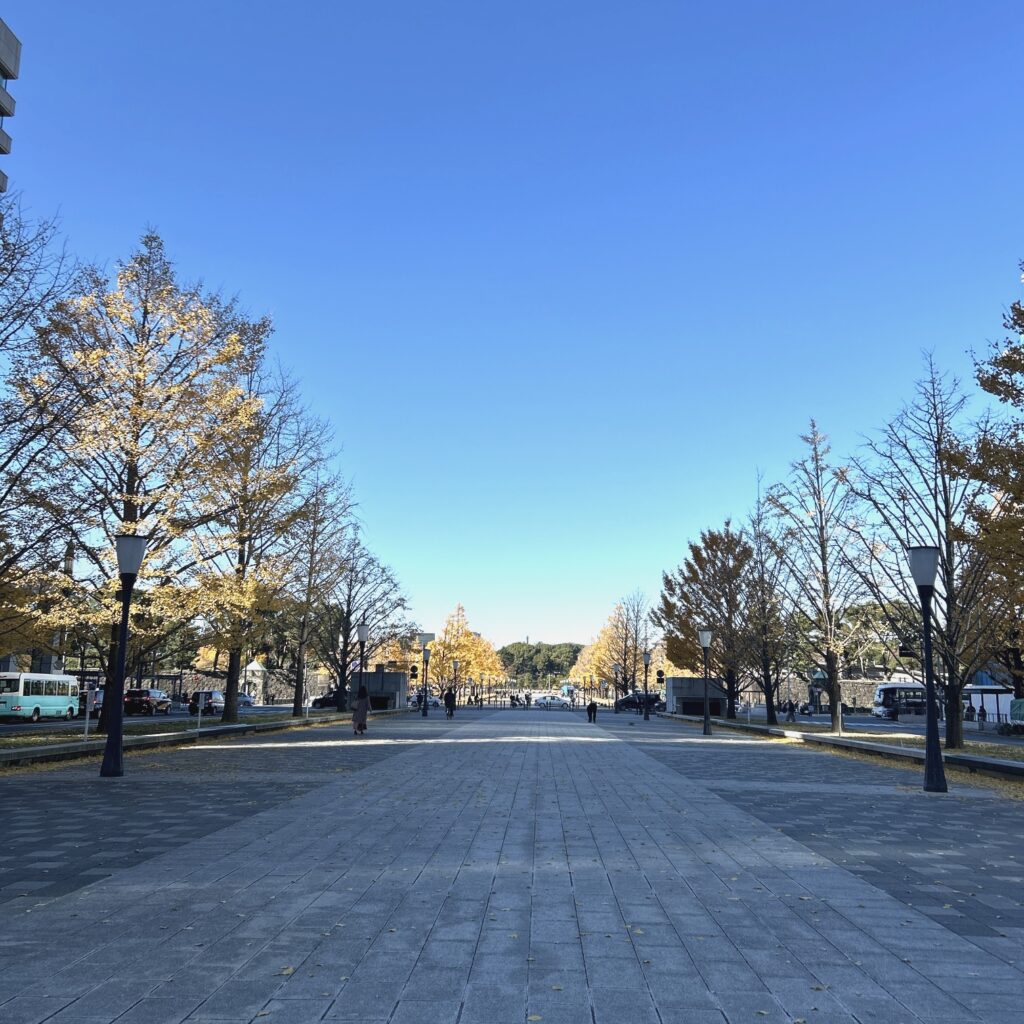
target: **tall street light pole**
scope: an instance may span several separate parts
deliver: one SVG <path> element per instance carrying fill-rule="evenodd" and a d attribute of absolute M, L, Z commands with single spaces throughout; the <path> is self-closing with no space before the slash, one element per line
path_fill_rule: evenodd
<path fill-rule="evenodd" d="M 647 648 L 643 652 L 644 676 L 644 711 L 643 716 L 645 721 L 650 721 L 648 691 L 649 666 L 651 661 L 651 653 Z"/>
<path fill-rule="evenodd" d="M 423 676 L 422 699 L 422 717 L 428 717 L 428 678 L 430 654 L 430 648 L 425 646 L 423 649 Z"/>
<path fill-rule="evenodd" d="M 619 678 L 622 670 L 620 664 L 617 663 L 613 665 L 614 683 L 615 691 L 613 695 L 613 702 L 618 700 Z"/>
<path fill-rule="evenodd" d="M 368 640 L 369 631 L 364 617 L 357 626 L 359 649 L 360 666 L 359 669 L 359 685 L 361 689 L 364 683 L 365 646 Z"/>
<path fill-rule="evenodd" d="M 132 593 L 144 556 L 148 538 L 143 535 L 118 534 L 114 537 L 121 588 L 121 613 L 115 673 L 110 693 L 105 698 L 108 713 L 106 742 L 100 773 L 101 777 L 123 777 L 123 736 L 124 684 L 130 608 Z"/>
<path fill-rule="evenodd" d="M 428 693 L 428 674 L 430 651 L 428 644 L 435 639 L 434 633 L 419 633 L 418 640 L 421 646 L 422 652 L 423 667 L 421 711 L 422 717 L 428 717 L 427 705 Z"/>
<path fill-rule="evenodd" d="M 915 546 L 907 548 L 911 571 L 920 599 L 923 622 L 924 663 L 926 692 L 926 731 L 924 792 L 947 793 L 947 787 L 940 745 L 933 673 L 932 642 L 932 603 L 940 553 L 939 548 L 931 546 Z"/>
<path fill-rule="evenodd" d="M 699 643 L 703 650 L 704 680 L 703 725 L 703 735 L 708 736 L 712 735 L 710 715 L 709 696 L 708 688 L 709 684 L 709 652 L 712 640 L 712 630 L 698 630 Z"/>

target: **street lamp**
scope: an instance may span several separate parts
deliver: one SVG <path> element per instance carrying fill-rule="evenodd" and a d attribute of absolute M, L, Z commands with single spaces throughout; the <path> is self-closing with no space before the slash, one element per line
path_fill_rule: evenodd
<path fill-rule="evenodd" d="M 712 630 L 698 630 L 699 643 L 703 650 L 704 680 L 703 730 L 703 735 L 708 736 L 712 735 L 710 716 L 708 684 L 709 686 L 709 652 L 712 640 Z"/>
<path fill-rule="evenodd" d="M 926 692 L 926 730 L 924 791 L 944 793 L 948 791 L 940 746 L 936 708 L 932 658 L 931 609 L 940 553 L 939 548 L 931 546 L 911 546 L 908 550 L 911 573 L 918 590 L 923 620 L 924 663 Z"/>
<path fill-rule="evenodd" d="M 649 668 L 651 660 L 651 653 L 647 648 L 643 652 L 644 676 L 644 712 L 643 716 L 645 721 L 650 721 L 648 694 L 648 684 Z"/>
<path fill-rule="evenodd" d="M 458 687 L 458 677 L 459 659 L 453 659 L 453 668 L 454 672 L 453 689 L 454 694 L 457 699 Z"/>
<path fill-rule="evenodd" d="M 423 662 L 422 710 L 422 717 L 428 717 L 428 677 L 430 654 L 431 653 L 429 647 L 424 647 L 422 652 Z"/>
<path fill-rule="evenodd" d="M 364 617 L 357 626 L 360 664 L 359 671 L 359 687 L 362 688 L 364 684 L 365 647 L 368 640 L 369 630 Z"/>
<path fill-rule="evenodd" d="M 107 696 L 108 706 L 107 735 L 100 775 L 104 777 L 121 777 L 123 773 L 123 739 L 124 683 L 129 616 L 132 593 L 144 556 L 148 539 L 145 535 L 117 534 L 114 539 L 121 587 L 120 594 L 122 603 L 115 673 L 111 693 Z"/>

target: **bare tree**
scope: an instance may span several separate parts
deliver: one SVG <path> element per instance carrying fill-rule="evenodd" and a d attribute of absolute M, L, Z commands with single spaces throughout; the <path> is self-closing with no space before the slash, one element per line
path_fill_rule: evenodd
<path fill-rule="evenodd" d="M 363 620 L 368 627 L 367 662 L 380 650 L 415 633 L 415 626 L 407 618 L 408 604 L 395 573 L 365 547 L 357 530 L 351 530 L 340 553 L 340 570 L 332 588 L 323 590 L 311 619 L 311 642 L 321 663 L 330 667 L 337 679 L 336 706 L 339 711 L 345 710 L 348 682 L 357 663 L 357 626 Z"/>
<path fill-rule="evenodd" d="M 851 484 L 861 504 L 862 515 L 852 528 L 861 550 L 853 563 L 888 626 L 898 652 L 900 646 L 919 651 L 921 626 L 917 592 L 906 563 L 908 545 L 938 545 L 940 556 L 934 601 L 933 638 L 945 693 L 946 747 L 962 747 L 963 688 L 978 670 L 994 659 L 1004 643 L 1007 607 L 985 551 L 972 541 L 972 511 L 986 500 L 986 484 L 970 479 L 949 457 L 953 451 L 984 445 L 997 429 L 988 416 L 972 427 L 965 422 L 967 397 L 957 379 L 940 372 L 929 355 L 925 375 L 917 384 L 915 398 L 876 437 L 865 442 L 864 454 L 852 460 Z"/>
<path fill-rule="evenodd" d="M 619 688 L 626 695 L 636 689 L 638 676 L 642 671 L 642 657 L 644 649 L 649 646 L 649 610 L 647 601 L 641 590 L 636 590 L 622 599 L 613 612 L 610 622 L 611 631 L 609 648 L 620 668 Z"/>
<path fill-rule="evenodd" d="M 787 604 L 788 582 L 786 563 L 781 556 L 778 537 L 768 513 L 767 503 L 761 495 L 759 487 L 758 501 L 751 516 L 747 534 L 751 548 L 744 578 L 745 595 L 744 604 L 746 616 L 744 635 L 744 657 L 765 697 L 768 724 L 777 724 L 776 708 L 779 701 L 779 688 L 793 647 L 789 629 L 790 616 Z"/>
<path fill-rule="evenodd" d="M 336 476 L 323 480 L 317 474 L 311 481 L 301 505 L 301 512 L 292 528 L 294 559 L 294 600 L 297 617 L 297 629 L 293 708 L 293 715 L 300 716 L 303 712 L 307 647 L 310 643 L 317 612 L 337 589 L 347 569 L 344 556 L 348 534 L 355 528 L 351 517 L 352 503 L 350 488 Z"/>
<path fill-rule="evenodd" d="M 824 669 L 825 687 L 829 697 L 833 732 L 842 732 L 840 660 L 847 645 L 854 641 L 863 628 L 861 620 L 848 614 L 862 596 L 862 583 L 843 547 L 849 541 L 848 526 L 853 516 L 854 496 L 848 485 L 846 470 L 829 464 L 830 447 L 812 419 L 809 434 L 801 436 L 808 453 L 792 464 L 789 481 L 774 486 L 766 497 L 780 528 L 772 546 L 785 566 L 793 607 L 793 620 L 799 631 L 800 641 Z"/>
<path fill-rule="evenodd" d="M 19 193 L 0 194 L 0 353 L 21 347 L 28 342 L 35 327 L 43 322 L 52 305 L 65 296 L 74 284 L 76 267 L 63 246 L 57 245 L 57 227 L 54 219 L 32 220 L 23 213 Z"/>

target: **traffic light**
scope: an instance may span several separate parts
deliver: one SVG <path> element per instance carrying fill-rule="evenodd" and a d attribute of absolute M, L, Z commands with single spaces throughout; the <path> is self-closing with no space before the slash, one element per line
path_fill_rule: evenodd
<path fill-rule="evenodd" d="M 418 677 L 418 666 L 414 664 L 410 669 L 410 680 L 416 680 Z"/>

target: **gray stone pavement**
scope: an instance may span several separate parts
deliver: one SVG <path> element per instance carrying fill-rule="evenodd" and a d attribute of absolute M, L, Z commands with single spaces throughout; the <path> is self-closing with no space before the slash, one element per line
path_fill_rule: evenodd
<path fill-rule="evenodd" d="M 128 759 L 123 780 L 97 780 L 93 769 L 65 767 L 2 776 L 6 808 L 31 800 L 34 783 L 51 790 L 39 838 L 77 802 L 88 801 L 89 817 L 74 820 L 75 841 L 104 842 L 153 831 L 124 861 L 103 865 L 110 875 L 61 892 L 38 889 L 0 904 L 0 1021 L 9 1024 L 347 1021 L 398 1024 L 498 1024 L 538 1020 L 554 1024 L 735 1024 L 739 1022 L 1020 1022 L 1024 974 L 1019 958 L 1024 927 L 1017 856 L 1024 833 L 1023 807 L 986 790 L 957 786 L 947 799 L 923 795 L 917 773 L 722 733 L 708 740 L 684 725 L 606 715 L 595 728 L 583 716 L 532 711 L 374 723 L 368 740 L 356 741 L 339 729 L 240 740 Z M 211 814 L 181 832 L 190 808 L 167 800 L 180 793 L 215 806 L 218 790 L 251 802 L 218 820 Z M 59 862 L 50 845 L 20 853 Z"/>

